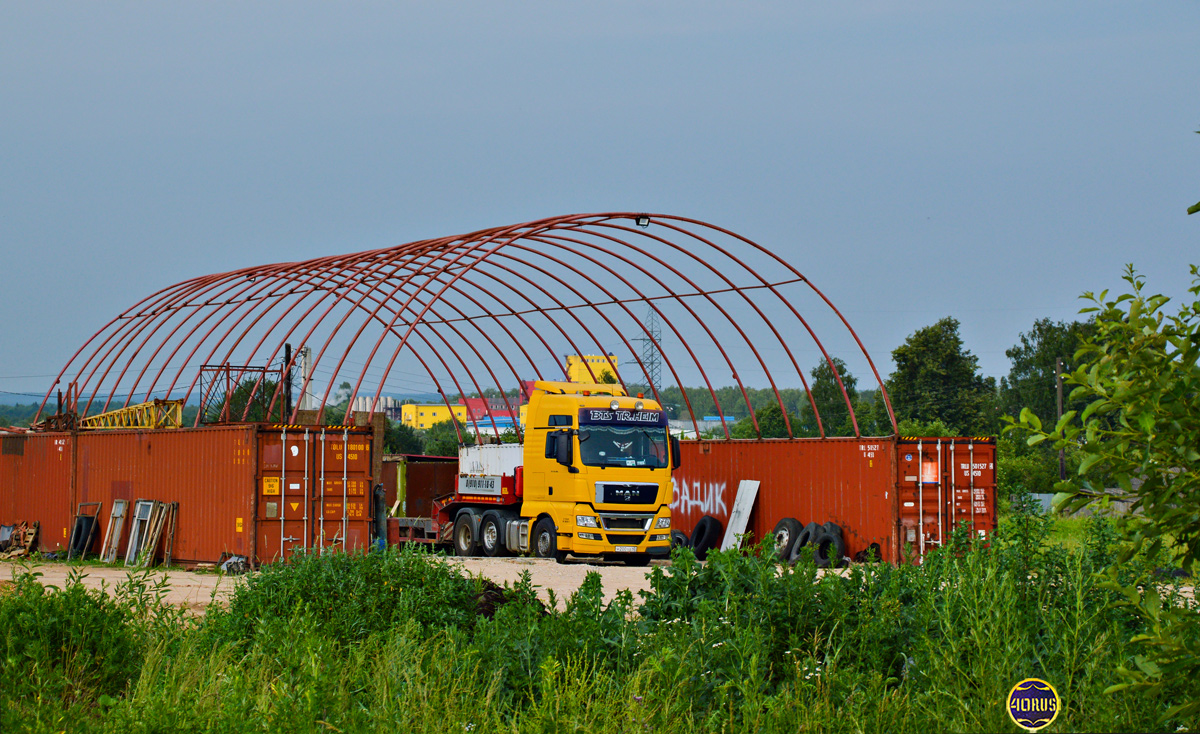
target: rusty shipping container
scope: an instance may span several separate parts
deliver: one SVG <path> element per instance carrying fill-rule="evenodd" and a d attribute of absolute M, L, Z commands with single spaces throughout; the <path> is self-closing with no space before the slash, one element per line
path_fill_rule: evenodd
<path fill-rule="evenodd" d="M 936 547 L 961 522 L 977 533 L 989 533 L 996 528 L 994 438 L 904 438 L 886 437 L 743 441 L 683 441 L 681 467 L 675 474 L 675 496 L 672 506 L 673 526 L 689 534 L 702 516 L 711 515 L 727 525 L 741 479 L 759 480 L 759 492 L 746 528 L 756 540 L 768 536 L 780 519 L 792 517 L 803 524 L 833 522 L 842 527 L 848 556 L 878 542 L 884 560 L 897 561 L 907 545 L 916 553 Z"/>
<path fill-rule="evenodd" d="M 385 504 L 390 508 L 399 500 L 399 517 L 431 517 L 433 510 L 433 498 L 454 492 L 458 476 L 458 458 L 395 454 L 383 456 L 381 482 L 385 489 Z"/>
<path fill-rule="evenodd" d="M 173 558 L 181 562 L 217 561 L 224 555 L 245 555 L 265 563 L 287 555 L 298 547 L 364 548 L 370 539 L 372 468 L 372 431 L 364 428 L 233 425 L 190 429 L 145 431 L 129 430 L 7 435 L 6 451 L 0 455 L 0 524 L 35 520 L 42 523 L 41 550 L 51 550 L 64 546 L 73 512 L 80 502 L 101 502 L 100 535 L 106 529 L 114 501 L 145 499 L 179 503 Z M 128 539 L 123 538 L 119 549 L 123 555 Z"/>
<path fill-rule="evenodd" d="M 54 550 L 67 545 L 73 515 L 70 508 L 69 496 L 74 445 L 69 434 L 11 434 L 0 437 L 0 524 L 14 524 L 21 521 L 38 521 L 40 525 L 40 548 Z"/>

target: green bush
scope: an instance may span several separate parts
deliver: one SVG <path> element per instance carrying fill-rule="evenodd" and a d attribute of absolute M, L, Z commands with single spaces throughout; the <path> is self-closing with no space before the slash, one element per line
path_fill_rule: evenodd
<path fill-rule="evenodd" d="M 0 592 L 0 731 L 14 731 L 25 717 L 36 716 L 41 701 L 59 702 L 67 708 L 105 696 L 118 696 L 141 670 L 145 636 L 135 625 L 135 614 L 129 605 L 98 590 L 89 590 L 81 583 L 82 573 L 72 573 L 63 589 L 43 586 L 37 579 L 42 575 L 27 569 L 14 575 L 13 584 Z"/>
<path fill-rule="evenodd" d="M 482 586 L 454 566 L 414 545 L 401 550 L 363 553 L 298 553 L 285 562 L 266 565 L 236 588 L 226 608 L 215 604 L 206 615 L 204 628 L 216 644 L 247 641 L 258 635 L 269 620 L 300 618 L 311 618 L 322 635 L 344 642 L 360 641 L 410 620 L 432 628 L 473 626 L 476 618 L 476 600 Z"/>
<path fill-rule="evenodd" d="M 808 556 L 793 566 L 779 566 L 769 544 L 710 554 L 708 563 L 698 564 L 687 549 L 676 550 L 671 567 L 654 567 L 640 601 L 624 591 L 606 601 L 599 574 L 592 574 L 562 606 L 541 603 L 527 574 L 494 606 L 479 604 L 482 581 L 469 578 L 442 558 L 417 550 L 351 555 L 304 556 L 263 570 L 235 592 L 228 610 L 210 609 L 201 627 L 157 636 L 132 613 L 125 627 L 145 637 L 141 666 L 107 704 L 75 712 L 67 698 L 51 700 L 45 714 L 79 716 L 80 728 L 120 732 L 181 731 L 633 731 L 1011 731 L 1003 701 L 1010 686 L 1026 677 L 1041 677 L 1055 684 L 1065 706 L 1052 731 L 1176 730 L 1196 722 L 1163 717 L 1174 701 L 1194 695 L 1198 682 L 1184 679 L 1155 697 L 1105 692 L 1120 664 L 1131 664 L 1132 639 L 1146 630 L 1142 617 L 1114 603 L 1116 593 L 1097 572 L 1114 558 L 1114 533 L 1108 520 L 1091 521 L 1074 551 L 1046 544 L 1047 524 L 1033 514 L 1011 519 L 985 541 L 959 527 L 944 548 L 928 553 L 921 564 L 862 564 L 837 573 L 819 573 Z M 1143 555 L 1130 560 L 1131 579 L 1152 569 L 1158 559 Z M 1164 604 L 1183 603 L 1168 580 L 1163 581 Z"/>

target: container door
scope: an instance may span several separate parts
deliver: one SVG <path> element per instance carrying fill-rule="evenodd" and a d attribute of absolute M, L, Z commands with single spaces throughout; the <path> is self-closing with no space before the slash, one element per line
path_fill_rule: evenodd
<path fill-rule="evenodd" d="M 921 555 L 942 543 L 944 535 L 949 529 L 947 525 L 951 497 L 945 481 L 948 467 L 943 451 L 948 447 L 946 443 L 939 444 L 938 439 L 923 439 L 898 444 L 898 489 L 900 508 L 899 549 L 902 555 L 906 553 Z"/>
<path fill-rule="evenodd" d="M 941 545 L 948 540 L 955 527 L 963 524 L 974 533 L 985 533 L 995 528 L 993 503 L 995 481 L 994 458 L 994 443 L 987 439 L 955 438 L 910 439 L 898 444 L 899 544 L 901 552 L 909 546 L 912 553 L 921 555 Z"/>
<path fill-rule="evenodd" d="M 966 523 L 976 535 L 985 535 L 996 528 L 995 499 L 995 444 L 989 439 L 979 440 L 963 438 L 956 440 L 952 448 L 950 480 L 953 484 L 952 512 L 956 522 Z"/>
<path fill-rule="evenodd" d="M 311 546 L 309 506 L 312 453 L 308 431 L 284 431 L 260 433 L 260 475 L 258 481 L 258 551 L 260 560 L 266 562 L 287 558 L 296 550 Z"/>
<path fill-rule="evenodd" d="M 317 469 L 320 491 L 314 499 L 314 513 L 318 519 L 316 544 L 324 548 L 351 550 L 364 550 L 370 541 L 371 497 L 371 436 L 360 431 L 330 429 L 322 432 L 321 438 L 320 465 Z"/>

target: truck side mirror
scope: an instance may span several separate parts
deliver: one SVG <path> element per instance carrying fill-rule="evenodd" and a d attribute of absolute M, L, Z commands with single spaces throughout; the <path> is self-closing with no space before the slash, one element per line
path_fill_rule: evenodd
<path fill-rule="evenodd" d="M 557 438 L 556 453 L 557 462 L 567 467 L 571 467 L 573 460 L 573 448 L 570 431 L 556 431 Z"/>
<path fill-rule="evenodd" d="M 670 439 L 670 447 L 672 467 L 676 469 L 680 467 L 681 463 L 681 447 L 680 438 L 672 436 Z"/>

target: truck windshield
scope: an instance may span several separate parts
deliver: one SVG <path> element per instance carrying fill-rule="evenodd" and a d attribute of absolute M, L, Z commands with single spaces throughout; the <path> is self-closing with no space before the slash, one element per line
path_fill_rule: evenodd
<path fill-rule="evenodd" d="M 583 464 L 590 466 L 622 466 L 656 468 L 667 468 L 667 453 L 666 432 L 662 427 L 616 426 L 595 425 L 579 429 L 580 458 Z"/>

